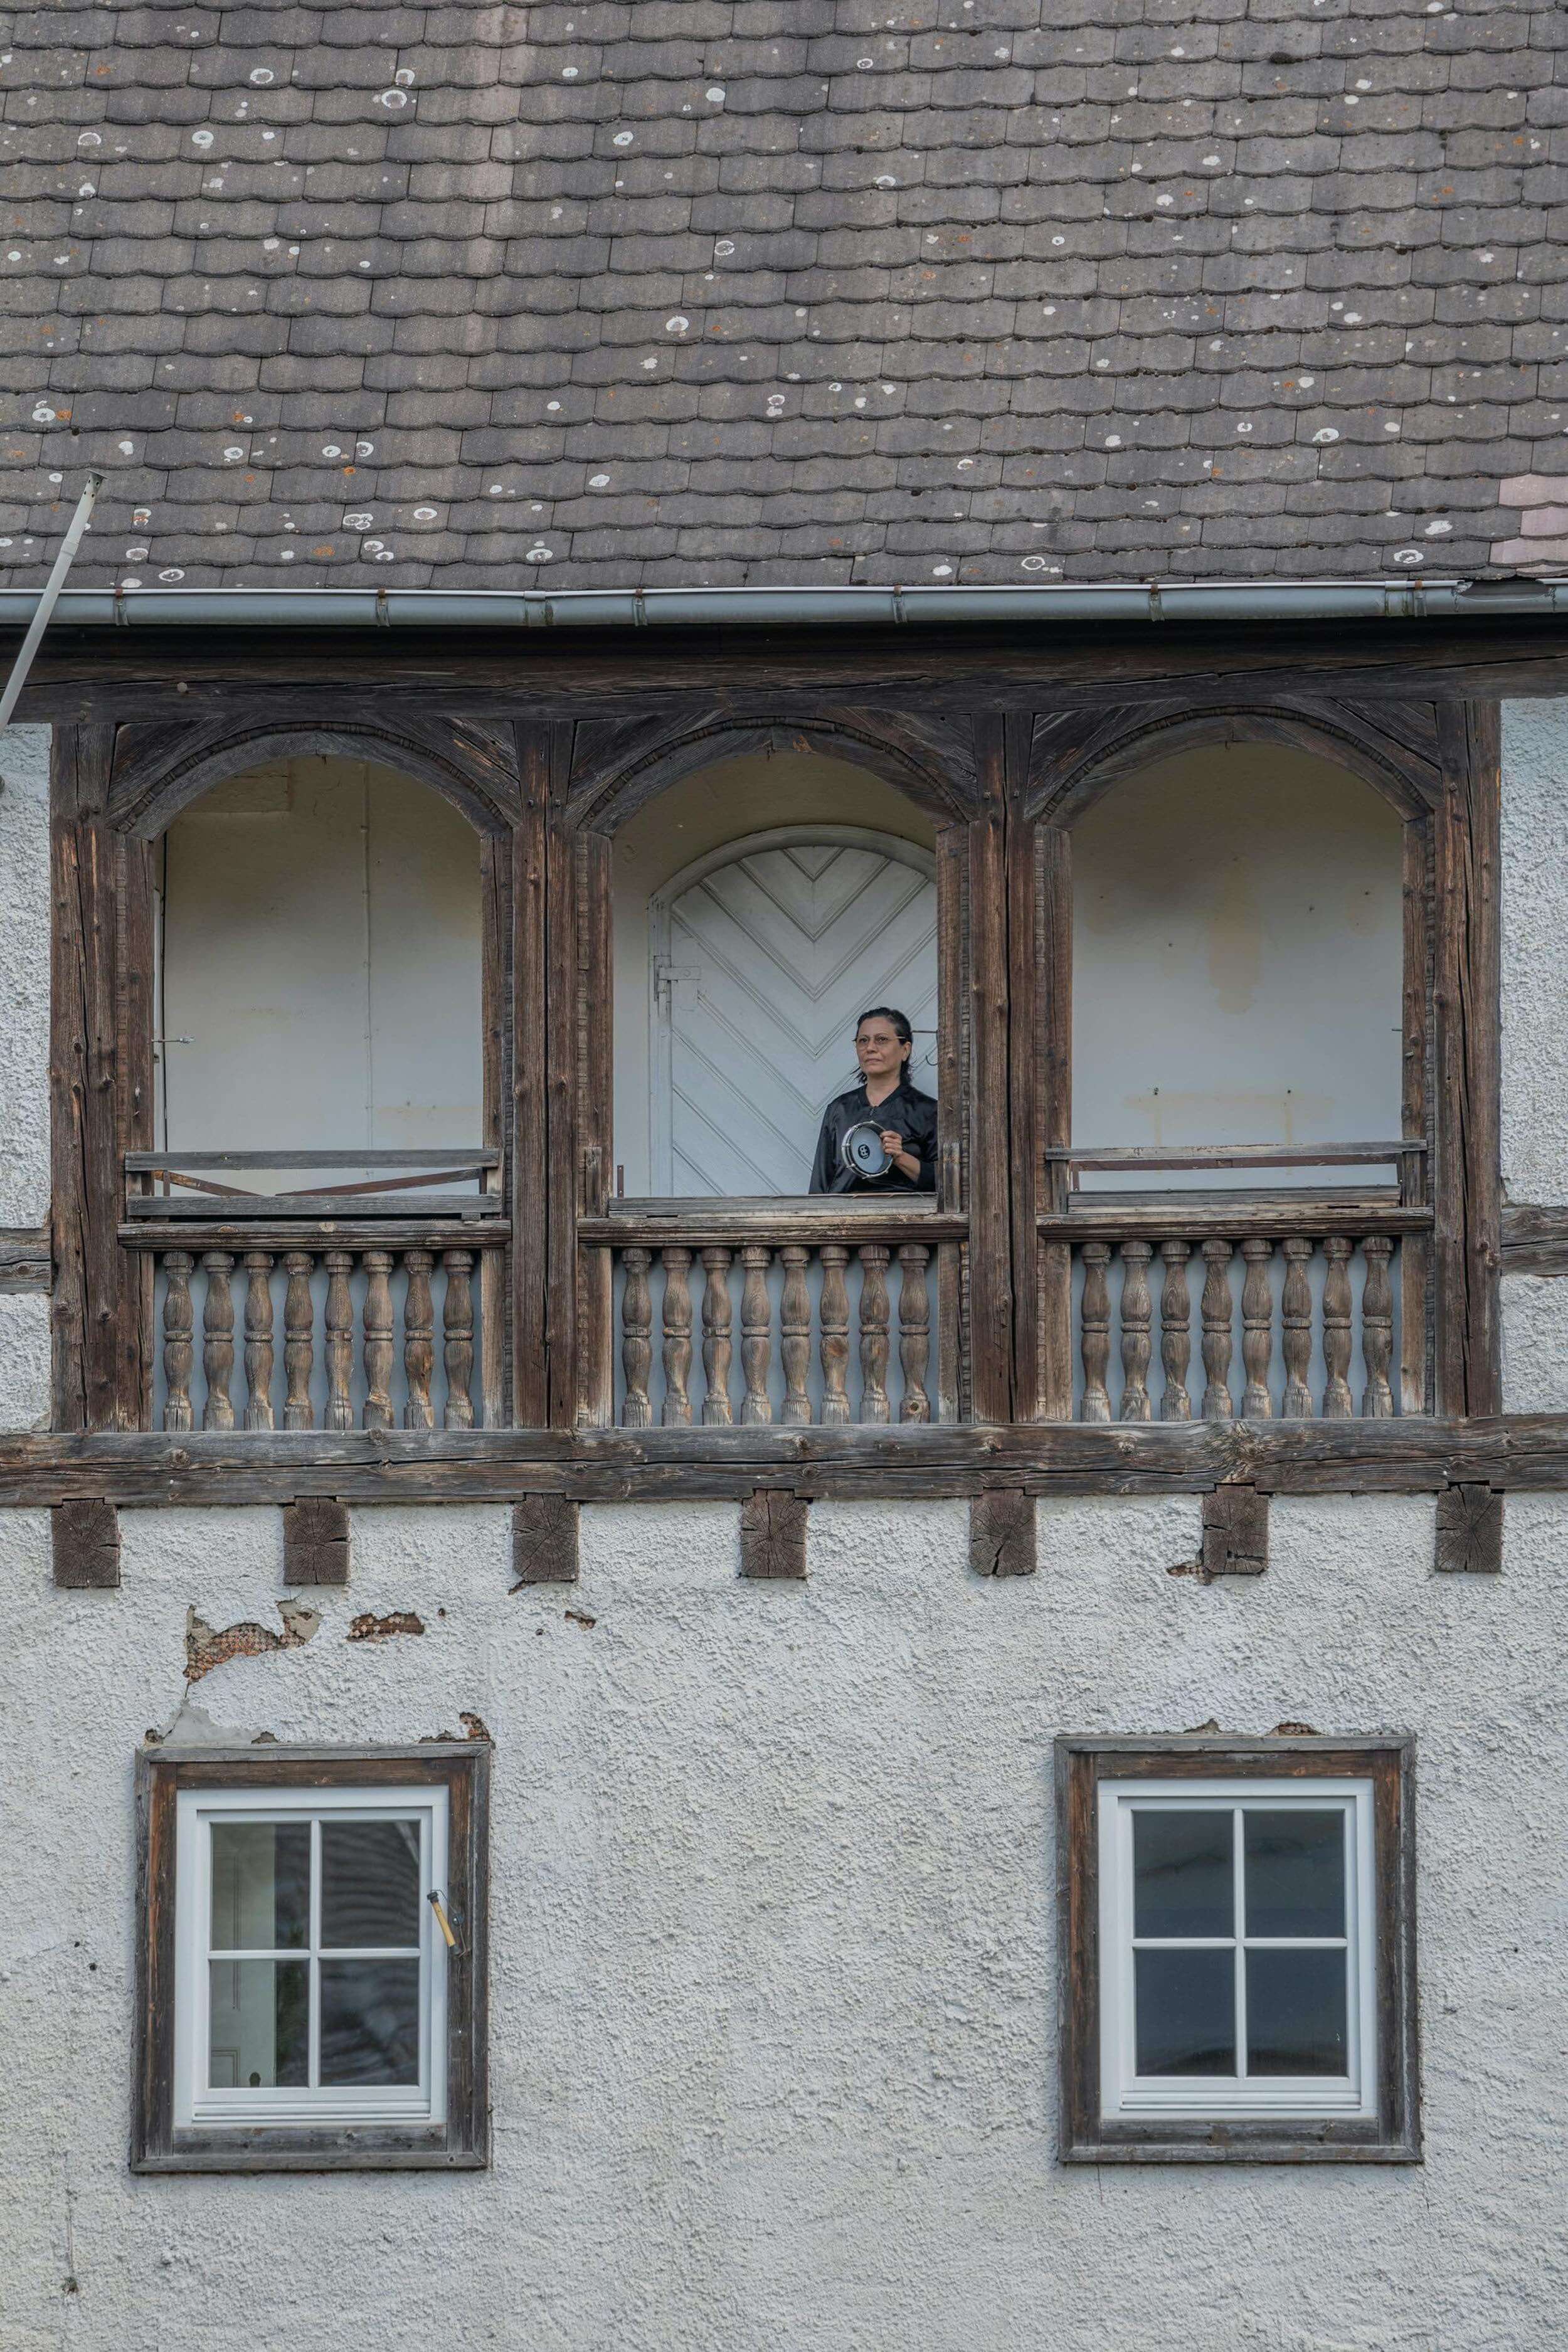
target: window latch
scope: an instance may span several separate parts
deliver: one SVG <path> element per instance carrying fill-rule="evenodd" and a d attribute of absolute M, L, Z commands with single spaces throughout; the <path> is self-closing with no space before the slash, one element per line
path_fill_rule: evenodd
<path fill-rule="evenodd" d="M 458 1940 L 451 1924 L 439 1891 L 430 1890 L 427 1896 L 440 1931 L 449 1950 L 456 1951 L 459 1948 Z"/>

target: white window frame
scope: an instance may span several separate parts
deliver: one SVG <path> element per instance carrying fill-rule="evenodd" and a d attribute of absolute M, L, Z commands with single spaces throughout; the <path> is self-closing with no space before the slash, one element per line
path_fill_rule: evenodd
<path fill-rule="evenodd" d="M 1247 2118 L 1373 2120 L 1378 2116 L 1374 1783 L 1369 1779 L 1247 1778 L 1104 1780 L 1099 1792 L 1101 2115 L 1106 2121 Z M 1342 2076 L 1140 2076 L 1135 2072 L 1134 1950 L 1139 1948 L 1348 1948 L 1347 2074 Z M 1132 1822 L 1139 1809 L 1228 1811 L 1236 1822 L 1235 1922 L 1229 1937 L 1133 1938 Z M 1241 1819 L 1247 1810 L 1342 1811 L 1345 1818 L 1345 1937 L 1337 1938 L 1247 1937 L 1245 1933 L 1245 1883 L 1241 1864 Z M 1245 2066 L 1246 1968 L 1235 1967 L 1238 2065 Z"/>
<path fill-rule="evenodd" d="M 180 1790 L 176 1811 L 174 2118 L 176 2128 L 254 2128 L 377 2125 L 439 2126 L 446 2123 L 447 1948 L 427 1894 L 447 1895 L 448 1811 L 447 1788 L 426 1784 L 402 1788 L 341 1786 Z M 323 1821 L 418 1820 L 421 1876 L 417 1951 L 420 1966 L 419 2078 L 416 2085 L 275 2086 L 255 2091 L 212 2086 L 208 2079 L 212 1880 L 211 1832 L 215 1821 L 279 1823 L 304 1819 L 312 1822 L 310 1921 L 308 1947 L 287 1957 L 310 1969 L 311 2077 L 319 2066 L 320 1982 L 320 1823 Z M 410 1946 L 331 1951 L 331 1958 L 411 1957 Z M 226 1951 L 222 1958 L 271 1958 L 273 1951 Z"/>

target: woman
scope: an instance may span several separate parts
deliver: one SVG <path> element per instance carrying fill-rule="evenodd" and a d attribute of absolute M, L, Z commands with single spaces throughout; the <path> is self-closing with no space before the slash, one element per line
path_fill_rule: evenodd
<path fill-rule="evenodd" d="M 912 1049 L 912 1029 L 904 1013 L 880 1005 L 862 1013 L 857 1026 L 855 1046 L 862 1083 L 834 1098 L 824 1115 L 810 1183 L 812 1193 L 858 1192 L 935 1192 L 937 1108 L 935 1100 L 913 1086 L 907 1070 Z M 864 1178 L 845 1165 L 841 1147 L 848 1129 L 868 1122 L 877 1126 L 890 1165 L 879 1176 Z"/>

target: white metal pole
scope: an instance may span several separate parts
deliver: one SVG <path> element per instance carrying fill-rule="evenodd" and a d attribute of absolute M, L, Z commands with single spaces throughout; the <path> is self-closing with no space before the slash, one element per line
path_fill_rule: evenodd
<path fill-rule="evenodd" d="M 103 478 L 98 473 L 89 473 L 86 483 L 0 700 L 0 732 L 5 728 L 26 679 L 39 643 L 73 562 L 89 520 Z"/>

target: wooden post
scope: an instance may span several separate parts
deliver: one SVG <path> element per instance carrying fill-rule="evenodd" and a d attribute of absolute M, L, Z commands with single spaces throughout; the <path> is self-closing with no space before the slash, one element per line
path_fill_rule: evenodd
<path fill-rule="evenodd" d="M 662 1315 L 664 1391 L 660 1419 L 667 1425 L 688 1426 L 692 1420 L 689 1387 L 692 1351 L 692 1305 L 690 1286 L 691 1249 L 671 1246 L 661 1253 L 665 1276 Z"/>
<path fill-rule="evenodd" d="M 968 829 L 967 887 L 969 954 L 966 1187 L 969 1220 L 970 1388 L 972 1413 L 977 1421 L 1005 1423 L 1016 1418 L 1018 1387 L 1014 1211 L 1014 1189 L 1027 1177 L 1015 1164 L 1027 1139 L 1014 1134 L 1012 1112 L 1016 1049 L 1011 1032 L 1012 919 L 1016 905 L 1009 866 L 1010 835 L 1019 751 L 1027 759 L 1027 719 L 984 714 L 973 721 L 981 804 Z M 1036 1381 L 1026 1381 L 1027 1410 L 1034 1414 Z M 1032 1345 L 1036 1319 L 1031 1303 L 1026 1320 Z"/>
<path fill-rule="evenodd" d="M 274 1325 L 271 1280 L 274 1259 L 270 1252 L 252 1250 L 243 1255 L 247 1281 L 245 1313 L 245 1362 L 247 1387 L 245 1426 L 250 1430 L 271 1430 L 275 1424 L 271 1391 L 274 1365 Z"/>
<path fill-rule="evenodd" d="M 544 724 L 523 724 L 515 729 L 522 813 L 511 844 L 510 1017 L 512 1043 L 509 1203 L 510 1214 L 512 1418 L 520 1427 L 551 1426 L 551 1360 L 566 1301 L 551 1299 L 550 1119 L 554 1107 L 548 1057 L 557 1034 L 549 1014 L 550 921 L 555 908 L 549 892 L 548 830 L 553 730 Z"/>
<path fill-rule="evenodd" d="M 152 877 L 149 846 L 110 827 L 106 814 L 115 734 L 112 725 L 63 726 L 53 732 L 51 806 L 51 1171 L 54 1291 L 54 1422 L 58 1429 L 134 1429 L 143 1425 L 152 1388 L 151 1263 L 120 1247 L 123 1152 L 152 1142 Z"/>
<path fill-rule="evenodd" d="M 789 1244 L 781 1249 L 784 1276 L 780 1309 L 781 1357 L 785 1386 L 781 1418 L 785 1424 L 809 1423 L 812 1418 L 808 1384 L 811 1348 L 811 1309 L 806 1274 L 812 1253 L 801 1244 Z"/>
<path fill-rule="evenodd" d="M 1436 1410 L 1442 1415 L 1485 1415 L 1500 1411 L 1500 937 L 1499 906 L 1500 844 L 1500 719 L 1498 703 L 1437 704 L 1439 746 L 1447 790 L 1436 824 L 1436 1161 L 1435 1210 Z"/>
<path fill-rule="evenodd" d="M 1447 1485 L 1438 1496 L 1435 1565 L 1438 1572 L 1500 1574 L 1503 1566 L 1504 1495 L 1485 1483 L 1457 1482 Z"/>
<path fill-rule="evenodd" d="M 1205 1579 L 1222 1575 L 1258 1575 L 1267 1570 L 1268 1549 L 1268 1496 L 1249 1483 L 1229 1482 L 1204 1496 L 1202 1570 Z"/>
<path fill-rule="evenodd" d="M 284 1581 L 287 1586 L 346 1586 L 350 1580 L 350 1520 L 347 1506 L 333 1497 L 304 1496 L 283 1507 Z"/>
<path fill-rule="evenodd" d="M 627 1427 L 650 1426 L 653 1417 L 647 1386 L 652 1359 L 651 1335 L 652 1309 L 648 1274 L 653 1252 L 635 1245 L 623 1251 L 624 1282 L 621 1314 L 625 1395 L 620 1420 Z"/>

